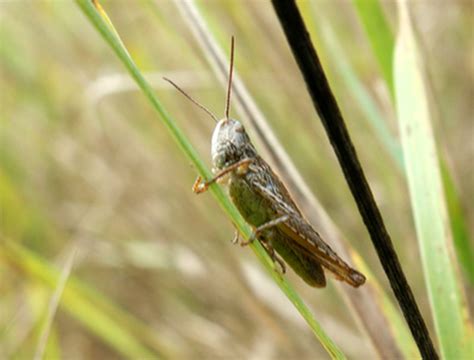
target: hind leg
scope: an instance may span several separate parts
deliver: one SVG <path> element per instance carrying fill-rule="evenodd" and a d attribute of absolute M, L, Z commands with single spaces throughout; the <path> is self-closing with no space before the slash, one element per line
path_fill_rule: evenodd
<path fill-rule="evenodd" d="M 285 264 L 282 259 L 278 256 L 273 247 L 271 244 L 271 241 L 266 242 L 262 240 L 262 245 L 268 253 L 274 264 L 278 264 L 280 267 L 281 273 L 284 274 L 286 273 L 286 268 Z"/>
<path fill-rule="evenodd" d="M 252 242 L 265 230 L 269 229 L 278 225 L 279 224 L 284 222 L 288 220 L 288 215 L 284 215 L 269 221 L 261 225 L 254 229 L 254 230 L 248 241 L 245 241 L 241 242 L 241 246 L 245 246 Z"/>

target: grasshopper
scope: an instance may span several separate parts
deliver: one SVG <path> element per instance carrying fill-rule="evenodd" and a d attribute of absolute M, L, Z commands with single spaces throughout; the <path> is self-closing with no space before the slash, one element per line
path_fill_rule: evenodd
<path fill-rule="evenodd" d="M 234 54 L 234 38 L 232 37 L 229 75 L 224 118 L 220 120 L 206 108 L 191 97 L 172 81 L 164 78 L 187 98 L 206 112 L 215 120 L 216 124 L 212 137 L 211 151 L 214 177 L 206 181 L 198 177 L 193 186 L 193 192 L 198 193 L 205 192 L 211 184 L 218 182 L 227 186 L 230 197 L 243 217 L 253 227 L 253 232 L 248 241 L 241 241 L 242 246 L 258 239 L 274 262 L 279 264 L 284 274 L 285 266 L 281 258 L 309 285 L 318 288 L 325 287 L 326 280 L 323 268 L 331 272 L 337 279 L 345 282 L 354 287 L 358 287 L 365 283 L 365 276 L 351 267 L 339 257 L 312 227 L 298 208 L 285 186 L 267 163 L 260 157 L 241 123 L 229 117 Z M 238 242 L 238 234 L 233 242 Z"/>

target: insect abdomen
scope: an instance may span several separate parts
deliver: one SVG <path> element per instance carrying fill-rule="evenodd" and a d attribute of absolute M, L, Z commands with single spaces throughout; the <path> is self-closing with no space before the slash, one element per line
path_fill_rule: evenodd
<path fill-rule="evenodd" d="M 297 249 L 298 245 L 291 241 L 291 239 L 287 239 L 286 235 L 280 231 L 276 230 L 270 240 L 273 247 L 277 252 L 285 261 L 308 285 L 320 288 L 326 286 L 326 281 L 324 271 L 321 265 L 313 259 L 307 256 L 305 256 L 303 251 Z"/>

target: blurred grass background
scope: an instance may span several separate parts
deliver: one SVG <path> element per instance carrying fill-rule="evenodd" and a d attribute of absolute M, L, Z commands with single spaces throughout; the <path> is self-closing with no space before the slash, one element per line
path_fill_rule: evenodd
<path fill-rule="evenodd" d="M 51 294 L 72 247 L 78 248 L 71 276 L 53 325 L 46 350 L 47 358 L 155 357 L 188 358 L 312 358 L 325 354 L 297 314 L 262 271 L 248 250 L 231 246 L 233 227 L 209 195 L 196 196 L 189 190 L 197 172 L 188 164 L 147 103 L 115 57 L 75 4 L 63 1 L 17 2 L 0 3 L 1 99 L 0 187 L 2 248 L 0 254 L 0 358 L 30 358 L 35 352 Z M 329 214 L 387 289 L 387 283 L 320 123 L 315 121 L 312 106 L 270 4 L 251 0 L 242 2 L 205 1 L 200 8 L 223 46 L 233 33 L 236 38 L 236 68 L 284 146 Z M 218 115 L 222 114 L 225 91 L 219 86 L 172 1 L 107 1 L 102 3 L 135 61 L 155 88 L 158 96 L 203 157 L 208 160 L 213 122 L 163 82 L 161 76 L 169 76 Z M 472 98 L 473 92 L 472 3 L 460 1 L 447 4 L 412 3 L 411 7 L 439 112 L 433 123 L 436 139 L 460 195 L 469 234 L 474 230 L 472 146 Z M 427 323 L 433 330 L 406 184 L 398 165 L 382 145 L 336 65 L 323 29 L 314 27 L 318 50 L 385 220 Z M 349 63 L 396 135 L 395 113 L 367 39 L 350 1 L 317 1 L 317 12 L 334 36 Z M 290 272 L 287 276 L 329 334 L 351 358 L 373 357 L 375 353 L 330 282 L 326 290 L 312 290 Z M 396 29 L 396 7 L 390 2 L 382 3 L 392 28 Z"/>

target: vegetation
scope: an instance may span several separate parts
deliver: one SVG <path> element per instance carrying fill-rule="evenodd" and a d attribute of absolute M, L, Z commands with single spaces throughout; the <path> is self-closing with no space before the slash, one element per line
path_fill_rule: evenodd
<path fill-rule="evenodd" d="M 2 89 L 0 145 L 0 308 L 0 358 L 97 358 L 122 356 L 128 358 L 315 358 L 327 353 L 332 357 L 369 358 L 397 353 L 406 358 L 418 356 L 326 137 L 314 110 L 270 4 L 263 2 L 199 2 L 195 8 L 221 52 L 227 55 L 230 35 L 236 36 L 236 69 L 254 101 L 320 203 L 323 216 L 320 232 L 329 239 L 345 234 L 354 265 L 368 275 L 368 284 L 349 295 L 331 278 L 325 290 L 312 289 L 290 272 L 281 278 L 258 243 L 253 249 L 275 281 L 270 280 L 249 250 L 231 246 L 234 222 L 246 237 L 250 231 L 218 185 L 212 189 L 217 201 L 208 195 L 196 196 L 189 190 L 197 173 L 209 177 L 210 138 L 214 123 L 160 78 L 167 75 L 219 116 L 224 108 L 225 89 L 212 73 L 211 51 L 200 50 L 192 23 L 171 1 L 103 2 L 101 8 L 86 0 L 78 0 L 77 4 L 65 2 L 1 3 L 0 49 Z M 469 298 L 474 282 L 472 238 L 474 211 L 468 199 L 474 198 L 472 159 L 472 48 L 472 4 L 463 2 L 440 5 L 414 4 L 408 8 L 374 1 L 332 2 L 300 2 L 304 15 L 402 263 L 442 358 L 451 359 L 466 357 L 474 350 Z M 361 312 L 353 303 L 365 295 L 378 305 Z M 387 328 L 375 337 L 369 330 L 371 321 L 386 321 Z M 242 118 L 237 105 L 232 116 Z M 247 125 L 257 145 L 258 135 Z"/>

